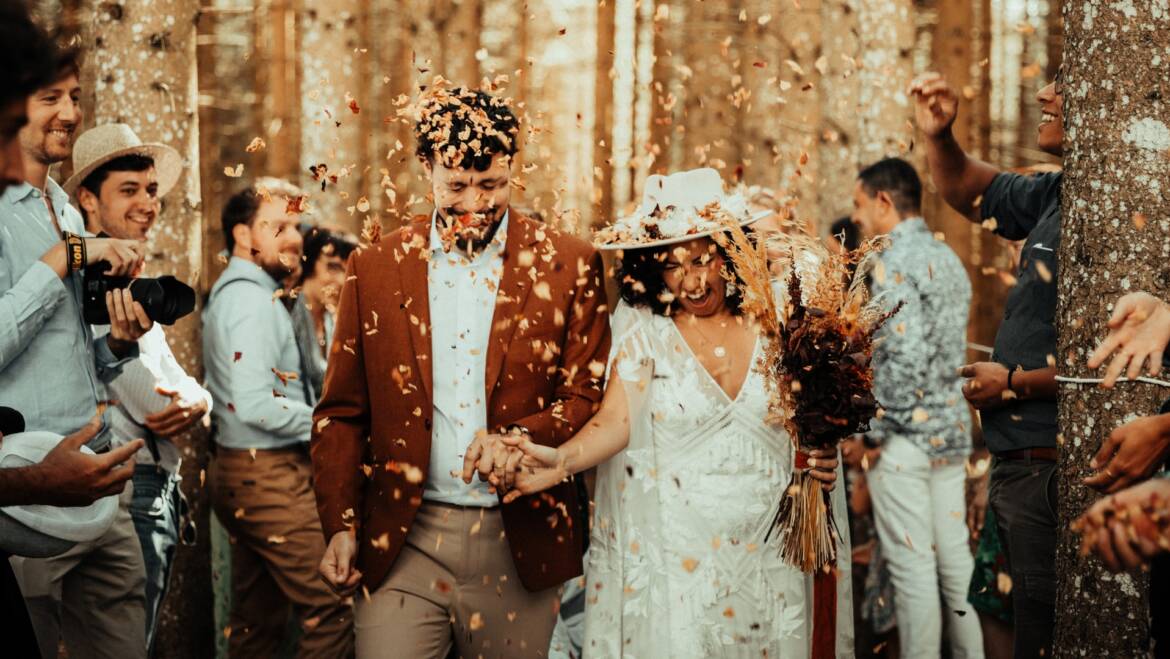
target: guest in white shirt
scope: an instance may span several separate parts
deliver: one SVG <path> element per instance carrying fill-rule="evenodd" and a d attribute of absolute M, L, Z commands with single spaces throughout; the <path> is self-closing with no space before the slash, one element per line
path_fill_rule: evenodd
<path fill-rule="evenodd" d="M 153 646 L 155 624 L 165 594 L 173 556 L 182 531 L 194 532 L 185 517 L 186 503 L 179 486 L 181 453 L 171 438 L 184 432 L 205 418 L 211 406 L 211 395 L 185 372 L 174 356 L 160 323 L 138 339 L 139 358 L 124 365 L 121 375 L 107 385 L 112 399 L 119 402 L 109 415 L 114 445 L 142 438 L 147 444 L 137 452 L 130 512 L 142 549 L 146 572 L 146 647 Z M 174 186 L 181 171 L 181 158 L 175 150 L 160 144 L 143 144 L 125 124 L 108 124 L 89 130 L 78 138 L 74 153 L 74 174 L 64 186 L 81 209 L 89 233 L 121 239 L 145 241 L 161 210 L 161 198 Z M 108 332 L 108 326 L 93 327 L 97 336 Z"/>

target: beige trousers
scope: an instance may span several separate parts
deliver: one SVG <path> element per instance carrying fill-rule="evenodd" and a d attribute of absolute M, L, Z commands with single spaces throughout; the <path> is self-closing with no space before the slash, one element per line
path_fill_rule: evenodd
<path fill-rule="evenodd" d="M 301 658 L 342 659 L 353 655 L 352 607 L 333 593 L 318 575 L 318 566 L 326 548 L 310 482 L 311 464 L 305 451 L 294 449 L 283 450 L 234 451 L 220 447 L 212 461 L 209 477 L 211 497 L 216 516 L 230 534 L 232 545 L 232 607 L 230 618 L 229 655 L 234 659 L 276 657 L 281 647 L 290 609 L 303 630 L 296 655 Z"/>
<path fill-rule="evenodd" d="M 531 593 L 523 587 L 516 572 L 498 509 L 468 508 L 423 502 L 404 546 L 385 581 L 367 598 L 361 595 L 356 598 L 355 619 L 358 658 L 445 659 L 453 646 L 461 659 L 527 658 L 547 657 L 560 601 L 560 587 Z"/>
<path fill-rule="evenodd" d="M 128 483 L 120 499 L 117 515 L 109 531 L 96 541 L 80 543 L 64 554 L 44 559 L 14 557 L 10 559 L 32 620 L 41 654 L 46 659 L 57 659 L 59 642 L 63 639 L 71 659 L 133 659 L 146 657 L 145 620 L 145 566 L 140 543 L 129 512 L 132 484 Z"/>

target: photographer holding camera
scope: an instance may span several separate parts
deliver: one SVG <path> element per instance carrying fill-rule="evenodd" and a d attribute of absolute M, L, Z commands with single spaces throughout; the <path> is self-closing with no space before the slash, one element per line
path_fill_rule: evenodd
<path fill-rule="evenodd" d="M 108 414 L 115 445 L 144 437 L 147 445 L 138 451 L 130 511 L 142 549 L 146 572 L 146 643 L 149 650 L 153 643 L 155 625 L 169 578 L 171 561 L 182 531 L 193 533 L 193 528 L 185 518 L 186 502 L 180 489 L 180 451 L 171 440 L 205 418 L 211 406 L 211 395 L 186 373 L 173 354 L 161 325 L 174 323 L 174 312 L 185 313 L 194 307 L 193 291 L 187 303 L 168 288 L 160 301 L 171 304 L 146 304 L 147 312 L 157 324 L 138 340 L 139 359 L 126 365 L 121 375 L 108 384 L 117 405 Z M 182 172 L 180 153 L 163 144 L 144 144 L 126 124 L 104 124 L 80 135 L 73 149 L 73 174 L 62 186 L 81 209 L 89 233 L 120 239 L 145 240 L 161 210 L 163 197 L 173 188 Z M 87 273 L 86 297 L 102 285 Z M 107 325 L 94 325 L 94 334 L 100 336 L 109 331 Z M 98 310 L 86 308 L 87 319 Z"/>
<path fill-rule="evenodd" d="M 108 290 L 103 297 L 111 323 L 109 335 L 95 340 L 82 314 L 83 284 L 80 271 L 104 261 L 111 276 L 133 276 L 145 257 L 141 241 L 81 237 L 85 230 L 79 213 L 69 205 L 67 193 L 48 176 L 49 167 L 70 157 L 74 133 L 81 124 L 79 70 L 76 52 L 57 56 L 49 50 L 38 54 L 55 62 L 51 73 L 27 99 L 27 124 L 18 132 L 23 182 L 8 187 L 0 201 L 0 399 L 22 413 L 29 428 L 70 435 L 104 411 L 107 395 L 104 385 L 118 375 L 122 365 L 138 356 L 137 340 L 154 324 L 128 289 Z M 64 637 L 71 656 L 133 657 L 145 657 L 144 568 L 142 554 L 127 507 L 121 506 L 109 531 L 95 541 L 82 543 L 52 559 L 12 558 L 12 563 L 31 616 L 42 656 L 56 657 L 59 637 Z M 125 462 L 142 444 L 137 443 L 110 451 L 110 433 L 103 426 L 87 444 L 103 458 Z M 131 491 L 111 484 L 103 494 L 119 488 L 126 504 Z"/>

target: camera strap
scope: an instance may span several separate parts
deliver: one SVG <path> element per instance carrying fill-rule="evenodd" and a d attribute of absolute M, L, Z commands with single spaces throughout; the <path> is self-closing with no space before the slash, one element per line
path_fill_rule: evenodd
<path fill-rule="evenodd" d="M 84 239 L 78 235 L 67 231 L 61 233 L 66 245 L 67 255 L 67 267 L 70 272 L 76 272 L 82 270 L 86 264 L 86 247 Z"/>

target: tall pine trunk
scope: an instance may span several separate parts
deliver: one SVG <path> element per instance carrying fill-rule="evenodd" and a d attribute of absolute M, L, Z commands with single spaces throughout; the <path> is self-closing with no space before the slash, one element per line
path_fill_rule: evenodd
<path fill-rule="evenodd" d="M 883 158 L 905 154 L 912 139 L 909 121 L 913 111 L 906 91 L 913 72 L 911 57 L 915 39 L 914 4 L 913 0 L 859 0 L 859 38 L 860 42 L 859 101 L 860 126 L 858 138 L 859 159 L 862 167 Z"/>
<path fill-rule="evenodd" d="M 93 80 L 95 102 L 87 110 L 94 123 L 127 122 L 143 140 L 170 144 L 182 154 L 185 167 L 176 187 L 167 195 L 165 207 L 152 232 L 148 248 L 147 275 L 171 274 L 196 286 L 202 265 L 202 230 L 196 72 L 196 21 L 200 10 L 198 0 L 124 0 L 119 3 L 100 3 L 85 30 L 87 79 Z M 196 547 L 177 547 L 169 590 L 161 615 L 157 641 L 158 657 L 211 657 L 213 632 L 207 534 L 202 534 Z M 175 439 L 184 457 L 182 484 L 200 528 L 207 529 L 208 501 L 203 491 L 201 474 L 207 455 L 207 433 L 197 430 Z M 201 376 L 200 314 L 196 311 L 166 331 L 177 359 L 191 375 Z"/>
<path fill-rule="evenodd" d="M 1084 365 L 1089 353 L 1104 336 L 1106 320 L 1121 294 L 1143 290 L 1165 299 L 1170 292 L 1166 256 L 1170 251 L 1170 193 L 1170 110 L 1164 62 L 1154 61 L 1170 47 L 1170 12 L 1151 3 L 1068 2 L 1064 8 L 1065 43 L 1064 76 L 1066 174 L 1062 194 L 1062 243 L 1059 251 L 1058 370 L 1068 376 L 1089 375 Z M 1140 572 L 1112 575 L 1095 559 L 1078 557 L 1078 539 L 1068 527 L 1100 495 L 1082 485 L 1091 458 L 1110 431 L 1135 416 L 1156 413 L 1167 391 L 1148 384 L 1119 384 L 1113 391 L 1085 385 L 1060 387 L 1059 536 L 1056 565 L 1058 579 L 1055 657 L 1145 657 L 1149 646 L 1148 577 Z"/>

